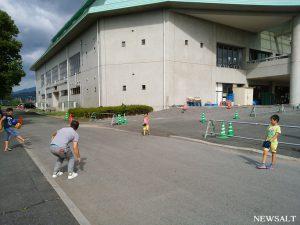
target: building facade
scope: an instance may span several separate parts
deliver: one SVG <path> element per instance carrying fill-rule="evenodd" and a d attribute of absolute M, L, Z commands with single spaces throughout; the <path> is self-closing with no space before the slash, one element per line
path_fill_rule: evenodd
<path fill-rule="evenodd" d="M 300 14 L 300 4 L 295 1 L 287 1 L 286 5 L 250 5 L 245 1 L 230 1 L 226 4 L 222 1 L 175 2 L 163 2 L 148 4 L 132 1 L 130 6 L 120 1 L 105 3 L 95 0 L 88 0 L 52 40 L 50 47 L 31 68 L 36 72 L 37 102 L 38 107 L 45 108 L 49 107 L 63 110 L 74 107 L 90 107 L 137 104 L 150 105 L 157 110 L 184 104 L 188 97 L 197 97 L 204 103 L 220 103 L 235 87 L 254 86 L 254 99 L 261 104 L 283 103 L 300 104 L 300 98 Z"/>

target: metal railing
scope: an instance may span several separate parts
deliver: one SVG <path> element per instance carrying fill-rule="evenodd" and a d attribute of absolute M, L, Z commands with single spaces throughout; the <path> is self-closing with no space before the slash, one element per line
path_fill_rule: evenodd
<path fill-rule="evenodd" d="M 272 61 L 285 58 L 289 58 L 290 56 L 290 54 L 284 54 L 284 55 L 269 57 L 262 59 L 253 60 L 247 61 L 247 64 L 252 64 L 264 62 L 268 61 Z"/>
<path fill-rule="evenodd" d="M 206 140 L 207 136 L 215 136 L 215 137 L 221 133 L 219 132 L 218 131 L 217 133 L 215 124 L 216 122 L 221 123 L 231 123 L 248 125 L 261 126 L 268 126 L 271 124 L 259 123 L 248 122 L 238 121 L 234 121 L 216 120 L 209 120 L 207 126 L 206 131 L 204 137 Z M 231 137 L 237 138 L 251 140 L 264 142 L 266 140 L 256 138 L 240 136 L 238 135 L 234 135 Z M 297 126 L 289 125 L 280 125 L 280 127 L 285 128 L 300 129 L 300 126 L 296 125 Z M 295 146 L 300 146 L 300 143 L 299 143 L 280 142 L 277 143 L 288 145 Z"/>
<path fill-rule="evenodd" d="M 110 125 L 112 126 L 116 124 L 117 124 L 117 115 L 114 113 L 106 113 L 92 112 L 89 116 L 91 122 L 94 121 L 94 122 L 96 121 L 100 121 L 105 122 L 103 121 L 107 121 L 109 120 L 105 120 L 103 119 L 111 118 Z"/>
<path fill-rule="evenodd" d="M 299 108 L 294 106 L 290 107 L 290 109 L 287 109 L 289 108 L 283 105 L 285 104 L 281 104 L 281 105 L 274 106 L 276 107 L 276 109 L 269 111 L 257 112 L 257 109 L 261 108 L 265 108 L 263 107 L 259 107 L 254 105 L 252 108 L 251 112 L 250 112 L 249 116 L 252 117 L 256 118 L 257 115 L 261 115 L 271 113 L 283 113 L 288 112 L 299 111 Z"/>

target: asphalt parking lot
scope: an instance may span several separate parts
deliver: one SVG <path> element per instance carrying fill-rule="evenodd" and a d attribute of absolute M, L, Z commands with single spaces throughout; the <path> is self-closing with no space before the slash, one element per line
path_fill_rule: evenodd
<path fill-rule="evenodd" d="M 249 116 L 253 107 L 235 107 L 230 109 L 215 107 L 195 107 L 193 108 L 189 108 L 185 113 L 181 113 L 181 108 L 172 108 L 167 110 L 150 113 L 150 126 L 152 135 L 163 136 L 167 137 L 174 136 L 178 136 L 196 139 L 203 140 L 224 145 L 228 145 L 248 148 L 261 149 L 262 141 L 251 140 L 236 138 L 235 137 L 224 140 L 208 136 L 206 140 L 204 137 L 207 127 L 207 122 L 204 124 L 201 123 L 201 116 L 204 111 L 207 120 L 219 120 L 243 122 L 256 123 L 269 123 L 271 115 L 276 114 L 280 115 L 280 120 L 279 125 L 283 124 L 286 125 L 299 126 L 299 128 L 282 128 L 282 132 L 278 141 L 297 144 L 298 146 L 279 144 L 278 150 L 278 154 L 298 158 L 300 158 L 300 111 L 291 111 L 283 113 L 277 113 L 273 112 L 264 114 L 258 114 L 256 118 Z M 233 123 L 234 135 L 239 136 L 256 139 L 264 139 L 267 126 L 240 124 Z M 115 126 L 119 129 L 135 132 L 141 132 L 143 120 L 143 116 L 127 116 L 128 124 L 126 125 Z M 259 107 L 256 111 L 259 113 L 278 110 L 278 106 L 274 107 Z M 239 113 L 240 119 L 235 121 L 233 118 L 236 111 Z M 215 122 L 217 132 L 220 132 L 220 122 Z M 104 124 L 109 124 L 106 122 L 99 121 L 94 123 L 99 125 Z M 292 109 L 287 109 L 287 111 Z"/>

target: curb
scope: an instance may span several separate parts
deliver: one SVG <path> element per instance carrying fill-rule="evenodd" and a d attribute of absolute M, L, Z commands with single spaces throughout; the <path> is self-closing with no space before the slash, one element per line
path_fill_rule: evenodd
<path fill-rule="evenodd" d="M 190 138 L 180 136 L 170 135 L 172 136 L 168 136 L 171 138 L 188 141 L 200 143 L 213 146 L 220 147 L 224 147 L 230 149 L 239 150 L 248 151 L 260 154 L 264 153 L 262 152 L 264 151 L 252 148 L 240 147 L 227 145 L 214 143 L 198 139 Z M 298 161 L 300 160 L 297 158 L 286 156 L 278 154 L 277 153 L 277 158 L 278 158 L 287 160 Z"/>

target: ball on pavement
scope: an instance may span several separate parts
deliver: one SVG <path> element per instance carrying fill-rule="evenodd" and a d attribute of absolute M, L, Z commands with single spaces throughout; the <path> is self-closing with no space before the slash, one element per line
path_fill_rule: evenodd
<path fill-rule="evenodd" d="M 15 126 L 16 129 L 20 129 L 22 125 L 20 124 L 22 123 L 17 123 Z"/>

